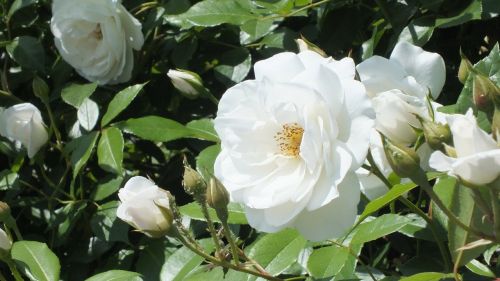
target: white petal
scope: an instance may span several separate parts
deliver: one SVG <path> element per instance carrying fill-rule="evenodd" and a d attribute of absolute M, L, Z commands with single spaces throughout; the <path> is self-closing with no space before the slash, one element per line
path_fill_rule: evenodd
<path fill-rule="evenodd" d="M 454 163 L 456 159 L 447 156 L 440 151 L 435 151 L 435 152 L 431 154 L 429 161 L 429 166 L 434 169 L 438 171 L 445 172 L 447 172 L 451 170 Z"/>
<path fill-rule="evenodd" d="M 357 213 L 357 205 L 359 201 L 360 191 L 359 182 L 354 173 L 349 173 L 344 180 L 339 186 L 339 196 L 328 204 L 321 208 L 311 211 L 305 210 L 299 214 L 293 224 L 301 233 L 304 237 L 312 241 L 319 241 L 328 239 L 341 237 L 346 231 L 352 227 L 355 221 Z"/>
<path fill-rule="evenodd" d="M 500 149 L 494 149 L 496 150 L 487 151 L 479 153 L 462 158 L 457 159 L 452 165 L 452 174 L 456 175 L 467 182 L 477 185 L 484 185 L 492 182 L 500 176 Z"/>
<path fill-rule="evenodd" d="M 413 45 L 407 42 L 402 41 L 396 45 L 391 55 L 390 59 L 399 62 L 404 68 L 407 73 L 415 78 L 418 83 L 430 89 L 432 96 L 435 100 L 439 95 L 445 82 L 446 72 L 444 61 L 442 57 L 438 54 L 424 51 L 422 48 Z"/>
<path fill-rule="evenodd" d="M 276 82 L 285 82 L 289 81 L 294 77 L 304 70 L 305 67 L 299 58 L 295 53 L 287 52 L 283 52 L 275 55 L 267 59 L 256 62 L 254 66 L 254 69 L 256 80 L 262 80 L 265 78 L 270 79 Z"/>
<path fill-rule="evenodd" d="M 155 183 L 148 179 L 144 177 L 140 176 L 136 176 L 131 178 L 126 182 L 126 183 L 123 188 L 120 189 L 118 195 L 121 201 L 124 202 L 128 200 L 132 197 L 149 190 L 158 188 L 155 184 Z"/>

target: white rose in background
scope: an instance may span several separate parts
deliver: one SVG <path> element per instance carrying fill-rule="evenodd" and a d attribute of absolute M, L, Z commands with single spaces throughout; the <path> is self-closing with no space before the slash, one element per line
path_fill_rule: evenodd
<path fill-rule="evenodd" d="M 389 59 L 378 56 L 374 56 L 359 64 L 357 68 L 361 81 L 365 85 L 368 94 L 372 99 L 373 106 L 376 113 L 376 125 L 370 141 L 370 148 L 376 164 L 386 177 L 392 172 L 385 156 L 381 143 L 380 135 L 374 131 L 380 131 L 393 141 L 403 144 L 409 145 L 415 142 L 417 136 L 413 128 L 422 128 L 415 114 L 427 119 L 431 119 L 428 107 L 427 96 L 429 92 L 432 98 L 438 97 L 445 82 L 446 75 L 444 61 L 439 54 L 424 51 L 423 49 L 406 42 L 399 42 L 395 47 Z M 375 198 L 385 193 L 388 189 L 377 177 L 361 169 L 357 172 L 360 177 L 363 192 L 371 199 Z M 431 149 L 424 143 L 417 152 L 422 159 L 421 164 L 426 168 Z M 446 121 L 443 114 L 435 110 L 442 105 L 431 101 L 435 117 L 435 122 L 444 124 Z"/>
<path fill-rule="evenodd" d="M 155 183 L 144 177 L 136 176 L 128 180 L 124 187 L 119 190 L 118 195 L 121 202 L 117 210 L 117 217 L 118 217 L 140 231 L 151 237 L 160 237 L 166 234 L 171 227 L 173 218 L 170 208 L 168 192 L 155 185 Z"/>
<path fill-rule="evenodd" d="M 23 145 L 27 150 L 28 157 L 32 159 L 39 150 L 48 140 L 48 134 L 40 112 L 35 106 L 30 103 L 21 103 L 8 108 L 0 113 L 0 135 L 6 137 Z"/>
<path fill-rule="evenodd" d="M 12 242 L 11 240 L 3 229 L 0 228 L 0 250 L 1 250 L 5 252 L 11 251 L 10 250 L 12 246 Z"/>
<path fill-rule="evenodd" d="M 448 172 L 449 175 L 459 178 L 465 182 L 475 185 L 483 185 L 491 183 L 500 176 L 500 146 L 494 139 L 479 127 L 471 109 L 464 115 L 457 114 L 447 116 L 448 122 L 452 133 L 455 151 L 456 151 L 456 158 L 447 156 L 440 151 L 435 151 L 431 156 L 429 162 L 430 166 L 439 171 Z"/>
<path fill-rule="evenodd" d="M 79 74 L 88 80 L 102 84 L 114 84 L 128 81 L 131 77 L 133 66 L 133 54 L 132 49 L 140 50 L 144 41 L 140 22 L 136 19 L 124 8 L 119 0 L 53 0 L 51 28 L 56 46 L 63 59 L 76 69 Z"/>
<path fill-rule="evenodd" d="M 305 51 L 298 54 L 285 52 L 256 63 L 254 69 L 256 79 L 243 82 L 227 90 L 220 101 L 215 126 L 221 141 L 221 151 L 215 162 L 215 174 L 229 191 L 231 200 L 243 204 L 249 224 L 260 231 L 273 232 L 289 227 L 298 229 L 306 238 L 317 241 L 341 236 L 355 221 L 360 194 L 359 183 L 354 172 L 365 160 L 374 116 L 369 99 L 362 84 L 354 79 L 355 73 L 354 62 L 349 57 L 336 62 L 331 58 L 324 58 L 315 52 Z"/>

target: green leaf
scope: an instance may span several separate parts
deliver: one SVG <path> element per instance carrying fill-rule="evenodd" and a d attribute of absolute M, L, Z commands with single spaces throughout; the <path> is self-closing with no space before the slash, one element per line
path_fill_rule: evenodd
<path fill-rule="evenodd" d="M 30 69 L 44 73 L 45 71 L 45 53 L 42 45 L 38 39 L 30 36 L 21 36 L 16 38 L 6 46 L 6 49 L 11 58 L 24 68 Z"/>
<path fill-rule="evenodd" d="M 20 9 L 24 8 L 31 5 L 35 4 L 39 1 L 35 0 L 15 0 L 10 7 L 7 17 L 10 18 L 14 13 Z"/>
<path fill-rule="evenodd" d="M 123 152 L 124 146 L 124 141 L 123 136 L 121 132 L 118 128 L 113 127 L 102 130 L 102 134 L 98 144 L 97 150 L 98 160 L 99 166 L 106 171 L 120 175 L 122 172 Z"/>
<path fill-rule="evenodd" d="M 249 20 L 257 18 L 257 16 L 253 14 L 238 3 L 238 1 L 230 0 L 204 0 L 193 5 L 187 12 L 176 17 L 177 18 L 183 21 L 183 27 L 188 28 L 192 26 L 204 26 L 206 27 L 219 25 L 225 23 L 240 25 Z"/>
<path fill-rule="evenodd" d="M 217 268 L 210 269 L 207 271 L 203 271 L 194 273 L 187 276 L 186 277 L 183 281 L 199 281 L 220 280 L 224 280 L 224 273 L 221 267 L 215 267 Z"/>
<path fill-rule="evenodd" d="M 398 184 L 394 186 L 384 195 L 368 203 L 365 208 L 363 212 L 359 217 L 358 222 L 362 221 L 369 216 L 387 205 L 391 202 L 395 200 L 400 196 L 408 192 L 418 186 L 414 183 L 410 182 L 411 183 Z"/>
<path fill-rule="evenodd" d="M 57 228 L 56 239 L 54 243 L 55 246 L 59 246 L 67 242 L 67 239 L 73 229 L 77 223 L 84 210 L 87 205 L 86 201 L 74 201 L 57 210 L 55 220 L 52 225 Z"/>
<path fill-rule="evenodd" d="M 263 37 L 268 34 L 272 31 L 278 26 L 275 22 L 275 19 L 253 19 L 245 22 L 241 27 L 240 38 L 240 42 L 242 45 L 252 43 Z"/>
<path fill-rule="evenodd" d="M 187 248 L 185 247 L 181 247 L 166 259 L 165 263 L 163 264 L 160 276 L 160 280 L 165 281 L 183 281 L 185 276 L 186 276 L 195 269 L 202 263 L 204 259 Z M 207 252 L 212 252 L 214 245 L 211 239 L 203 239 L 198 241 Z"/>
<path fill-rule="evenodd" d="M 489 277 L 494 278 L 496 277 L 494 273 L 485 265 L 475 259 L 474 259 L 467 263 L 466 266 L 467 268 L 474 273 L 481 276 Z"/>
<path fill-rule="evenodd" d="M 228 223 L 233 224 L 248 224 L 245 214 L 242 208 L 239 204 L 235 203 L 230 203 L 228 206 L 229 217 L 228 218 Z M 187 204 L 180 207 L 180 212 L 184 215 L 194 219 L 205 221 L 206 220 L 203 214 L 200 206 L 196 202 L 192 202 Z M 220 222 L 221 221 L 217 218 L 215 210 L 209 207 L 209 213 L 212 220 L 216 222 Z"/>
<path fill-rule="evenodd" d="M 85 280 L 86 281 L 142 281 L 141 275 L 138 273 L 128 271 L 120 270 L 110 270 L 93 276 Z"/>
<path fill-rule="evenodd" d="M 307 241 L 294 229 L 285 229 L 285 230 L 275 233 L 265 235 L 247 248 L 245 249 L 246 255 L 255 260 L 271 275 L 277 275 L 284 271 L 288 267 L 292 264 L 297 261 L 299 254 L 305 246 Z M 253 280 L 258 279 L 253 276 L 248 279 Z"/>
<path fill-rule="evenodd" d="M 99 201 L 107 198 L 116 192 L 120 187 L 123 180 L 124 179 L 120 176 L 119 176 L 115 178 L 108 178 L 99 183 L 92 196 L 94 202 L 95 201 Z"/>
<path fill-rule="evenodd" d="M 78 109 L 77 113 L 77 117 L 80 125 L 83 128 L 87 131 L 90 131 L 96 126 L 99 115 L 99 108 L 97 104 L 97 103 L 88 98 L 83 101 L 83 102 Z"/>
<path fill-rule="evenodd" d="M 34 241 L 24 241 L 19 241 L 14 243 L 11 252 L 12 258 L 25 275 L 31 279 L 29 280 L 40 281 L 59 281 L 60 265 L 58 257 L 48 248 L 46 244 Z"/>
<path fill-rule="evenodd" d="M 71 84 L 63 89 L 62 88 L 61 95 L 63 101 L 70 105 L 71 105 L 77 109 L 82 105 L 84 101 L 92 95 L 95 91 L 97 87 L 97 83 L 91 83 L 89 84 Z"/>
<path fill-rule="evenodd" d="M 213 140 L 213 136 L 206 133 L 200 133 L 200 130 L 196 129 L 191 129 L 173 120 L 156 116 L 148 116 L 135 119 L 132 118 L 122 122 L 116 123 L 116 126 L 125 132 L 133 134 L 143 139 L 158 142 L 165 142 L 183 138 L 196 138 L 201 139 L 210 138 L 207 140 Z"/>
<path fill-rule="evenodd" d="M 409 218 L 395 214 L 385 214 L 371 221 L 361 224 L 355 229 L 355 233 L 351 241 L 352 244 L 360 244 L 378 239 L 379 238 L 397 231 L 406 225 L 413 221 Z"/>
<path fill-rule="evenodd" d="M 70 158 L 73 168 L 73 178 L 77 178 L 76 177 L 82 168 L 83 168 L 90 157 L 93 149 L 100 133 L 96 132 L 92 132 L 82 136 L 78 138 L 73 140 L 66 145 L 65 149 L 67 153 L 71 153 L 71 158 Z"/>
<path fill-rule="evenodd" d="M 475 202 L 470 189 L 459 184 L 455 178 L 447 176 L 441 176 L 434 186 L 434 190 L 443 203 L 466 225 L 479 229 L 486 233 L 492 233 L 491 226 L 482 220 L 483 214 Z M 433 213 L 448 231 L 448 240 L 450 252 L 454 262 L 456 261 L 460 252 L 459 248 L 461 248 L 469 243 L 479 240 L 481 238 L 471 235 L 446 217 L 442 211 L 433 202 Z M 460 261 L 460 265 L 464 265 L 481 254 L 488 246 L 480 246 L 468 250 L 464 250 Z"/>
<path fill-rule="evenodd" d="M 146 243 L 139 253 L 139 257 L 135 265 L 135 270 L 143 275 L 144 280 L 161 280 L 160 275 L 161 269 L 167 258 L 171 256 L 178 248 L 173 245 L 169 243 L 167 239 L 146 239 L 145 243 Z"/>
<path fill-rule="evenodd" d="M 307 262 L 307 267 L 313 277 L 318 278 L 324 278 L 334 276 L 338 274 L 343 267 L 350 254 L 348 248 L 347 248 L 334 245 L 320 248 L 313 251 Z"/>
<path fill-rule="evenodd" d="M 117 241 L 128 242 L 128 225 L 117 218 L 116 213 L 117 209 L 119 205 L 119 201 L 111 201 L 99 206 L 98 210 L 92 218 L 90 222 L 91 227 L 94 234 L 100 239 L 108 242 L 113 241 Z"/>
<path fill-rule="evenodd" d="M 142 89 L 145 84 L 139 84 L 130 86 L 116 94 L 109 104 L 108 108 L 101 121 L 101 126 L 103 127 L 107 125 L 111 121 L 120 113 L 127 108 L 127 107 L 135 98 Z"/>
<path fill-rule="evenodd" d="M 399 281 L 438 281 L 442 280 L 446 278 L 453 277 L 453 274 L 448 274 L 436 272 L 424 272 L 426 273 L 421 273 L 400 279 Z"/>
<path fill-rule="evenodd" d="M 9 170 L 4 170 L 0 172 L 0 190 L 7 190 L 12 189 L 18 187 L 18 181 L 19 175 L 16 173 L 12 172 Z"/>
<path fill-rule="evenodd" d="M 423 218 L 415 214 L 411 213 L 405 216 L 412 220 L 411 222 L 402 228 L 397 232 L 399 232 L 409 237 L 430 241 L 435 242 L 435 238 L 432 233 L 428 224 Z M 441 237 L 445 237 L 447 235 L 446 232 L 442 231 L 437 234 Z M 442 230 L 439 227 L 438 230 Z"/>
<path fill-rule="evenodd" d="M 435 26 L 441 28 L 445 28 L 454 26 L 459 25 L 465 23 L 469 21 L 481 19 L 482 9 L 481 0 L 473 0 L 470 5 L 457 15 L 452 17 L 444 18 L 437 18 L 436 21 Z"/>
<path fill-rule="evenodd" d="M 201 139 L 202 139 L 215 142 L 219 142 L 220 141 L 218 136 L 214 128 L 214 126 L 213 119 L 200 119 L 198 120 L 194 120 L 186 124 L 187 129 L 188 128 Z"/>
<path fill-rule="evenodd" d="M 411 21 L 402 31 L 399 36 L 398 41 L 405 41 L 413 44 L 418 46 L 422 46 L 426 44 L 431 38 L 433 34 L 434 30 L 434 25 L 419 25 L 416 21 Z"/>
<path fill-rule="evenodd" d="M 248 74 L 251 68 L 251 62 L 252 64 L 251 56 L 249 52 L 246 48 L 237 48 L 223 54 L 220 58 L 220 64 L 215 67 L 214 69 L 216 76 L 216 78 L 228 86 L 232 86 L 233 84 L 241 82 Z"/>
<path fill-rule="evenodd" d="M 214 174 L 214 165 L 216 158 L 218 155 L 221 149 L 219 144 L 215 145 L 213 145 L 206 148 L 202 151 L 199 154 L 196 158 L 196 165 L 198 172 L 200 172 L 204 179 L 208 182 L 210 179 Z"/>

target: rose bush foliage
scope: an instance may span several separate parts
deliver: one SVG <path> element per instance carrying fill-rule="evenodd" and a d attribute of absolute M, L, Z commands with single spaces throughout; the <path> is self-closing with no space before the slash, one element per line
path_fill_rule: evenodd
<path fill-rule="evenodd" d="M 489 0 L 439 1 L 185 0 L 141 1 L 137 0 L 18 0 L 1 2 L 0 67 L 0 280 L 300 280 L 491 280 L 499 277 L 498 257 L 500 225 L 498 140 L 500 124 L 500 84 L 498 34 L 500 4 Z"/>

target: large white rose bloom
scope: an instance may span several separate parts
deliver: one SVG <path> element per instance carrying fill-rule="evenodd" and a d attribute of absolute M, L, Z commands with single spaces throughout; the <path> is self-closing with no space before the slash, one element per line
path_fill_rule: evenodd
<path fill-rule="evenodd" d="M 172 216 L 170 210 L 169 200 L 167 191 L 164 190 L 155 185 L 155 183 L 146 178 L 139 176 L 135 176 L 128 180 L 124 187 L 119 190 L 118 195 L 121 202 L 117 210 L 117 217 L 126 222 L 138 230 L 151 237 L 160 237 L 166 234 L 172 225 Z"/>
<path fill-rule="evenodd" d="M 54 0 L 52 7 L 51 29 L 54 36 L 55 44 L 63 59 L 76 69 L 79 74 L 88 80 L 102 84 L 114 84 L 128 81 L 131 77 L 133 66 L 133 49 L 140 50 L 144 41 L 140 22 L 136 19 L 124 8 L 119 0 Z"/>
<path fill-rule="evenodd" d="M 455 151 L 456 151 L 456 158 L 448 157 L 440 151 L 435 151 L 431 156 L 429 162 L 430 166 L 439 171 L 448 172 L 449 175 L 459 178 L 465 182 L 475 185 L 483 185 L 491 183 L 500 176 L 500 146 L 494 139 L 479 127 L 471 109 L 464 115 L 456 114 L 447 116 L 448 122 L 452 133 Z"/>
<path fill-rule="evenodd" d="M 0 113 L 0 135 L 8 138 L 22 145 L 26 148 L 27 152 L 29 158 L 33 158 L 40 149 L 48 140 L 48 134 L 40 112 L 33 104 L 29 103 L 21 103 L 8 108 Z"/>
<path fill-rule="evenodd" d="M 324 58 L 314 52 L 305 51 L 298 54 L 286 52 L 256 63 L 254 67 L 255 80 L 244 81 L 227 90 L 220 101 L 215 126 L 221 141 L 221 151 L 215 162 L 215 174 L 229 191 L 231 200 L 243 204 L 249 224 L 258 230 L 266 232 L 275 232 L 287 227 L 296 228 L 308 239 L 317 241 L 341 236 L 355 221 L 360 194 L 359 183 L 354 172 L 365 161 L 369 140 L 369 134 L 373 125 L 371 104 L 362 84 L 354 79 L 355 73 L 354 62 L 349 57 L 338 61 L 331 58 Z"/>
<path fill-rule="evenodd" d="M 413 128 L 422 128 L 415 114 L 427 119 L 431 119 L 428 108 L 427 96 L 430 92 L 431 98 L 437 98 L 441 92 L 446 76 L 444 60 L 439 54 L 425 51 L 421 48 L 406 42 L 399 42 L 395 47 L 389 59 L 378 56 L 374 56 L 359 64 L 357 68 L 360 78 L 372 100 L 373 106 L 376 113 L 376 125 L 370 141 L 370 148 L 376 164 L 385 176 L 389 175 L 392 171 L 384 153 L 379 134 L 375 130 L 380 132 L 393 141 L 408 145 L 412 144 L 417 136 Z M 357 173 L 360 177 L 363 191 L 369 199 L 373 199 L 384 194 L 388 189 L 377 177 L 361 168 Z M 420 156 L 425 169 L 431 151 L 427 144 L 423 144 L 417 152 Z M 435 122 L 442 123 L 446 122 L 443 114 L 436 111 L 440 104 L 432 102 L 435 118 Z"/>

